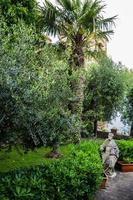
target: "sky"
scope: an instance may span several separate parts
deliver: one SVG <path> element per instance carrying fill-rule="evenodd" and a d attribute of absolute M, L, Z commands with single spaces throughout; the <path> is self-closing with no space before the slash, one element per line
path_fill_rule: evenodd
<path fill-rule="evenodd" d="M 116 26 L 114 30 L 114 34 L 109 42 L 107 46 L 107 52 L 110 57 L 116 62 L 120 62 L 128 68 L 131 69 L 133 69 L 133 20 L 133 0 L 104 0 L 105 4 L 107 5 L 106 8 L 106 15 L 107 17 L 111 17 L 115 15 L 117 15 Z M 43 0 L 39 0 L 37 1 L 43 2 Z"/>
<path fill-rule="evenodd" d="M 112 57 L 114 61 L 118 62 L 121 61 L 122 63 L 122 64 L 131 69 L 133 69 L 133 20 L 133 1 L 131 0 L 105 0 L 107 7 L 106 9 L 108 16 L 112 16 L 117 14 L 118 16 L 117 18 L 115 32 L 108 44 L 108 55 Z"/>

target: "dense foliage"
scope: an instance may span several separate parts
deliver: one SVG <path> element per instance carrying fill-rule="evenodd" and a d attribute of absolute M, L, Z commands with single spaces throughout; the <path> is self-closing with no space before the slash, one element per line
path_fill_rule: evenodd
<path fill-rule="evenodd" d="M 11 144 L 18 143 L 22 143 L 24 147 L 28 147 L 33 148 L 39 145 L 55 145 L 55 149 L 60 142 L 69 140 L 77 138 L 77 133 L 81 126 L 81 122 L 75 113 L 71 112 L 70 106 L 71 108 L 70 102 L 73 102 L 76 97 L 73 93 L 70 84 L 72 79 L 76 81 L 77 76 L 81 75 L 78 70 L 70 76 L 69 69 L 65 56 L 60 57 L 56 47 L 52 47 L 52 45 L 48 45 L 40 47 L 38 43 L 38 35 L 33 27 L 27 27 L 24 23 L 20 22 L 16 25 L 12 25 L 12 31 L 2 19 L 1 20 L 0 57 L 1 55 L 0 70 L 1 75 L 0 80 L 0 88 L 1 86 L 0 97 L 1 100 L 0 105 L 1 110 L 0 117 L 0 133 L 1 145 L 8 143 Z M 122 92 L 123 85 L 120 78 L 118 67 L 109 60 L 104 60 L 96 67 L 90 69 L 88 79 L 85 99 L 84 104 L 84 112 L 83 119 L 85 124 L 94 123 L 95 120 L 104 119 L 108 119 L 117 110 L 123 91 Z M 96 102 L 96 106 L 92 105 L 95 100 Z"/>
<path fill-rule="evenodd" d="M 0 176 L 1 181 L 0 182 L 0 199 L 5 199 L 9 200 L 18 199 L 16 200 L 23 199 L 31 200 L 33 199 L 40 200 L 45 199 L 60 200 L 64 199 L 69 200 L 76 200 L 90 199 L 88 200 L 94 199 L 95 193 L 99 187 L 101 181 L 102 169 L 102 165 L 100 157 L 98 151 L 98 147 L 95 142 L 82 142 L 80 145 L 74 146 L 70 154 L 66 157 L 59 160 L 56 160 L 45 165 L 27 169 L 20 170 L 4 174 Z"/>
<path fill-rule="evenodd" d="M 133 140 L 125 140 L 127 141 L 123 140 L 119 140 L 121 141 L 117 141 L 118 146 L 120 151 L 120 155 L 119 160 L 129 163 L 133 163 Z"/>
<path fill-rule="evenodd" d="M 132 88 L 133 82 L 133 70 L 131 69 L 129 69 L 124 66 L 121 67 L 121 68 L 123 79 L 123 80 L 126 84 L 126 91 L 128 91 Z M 121 62 L 119 65 L 121 66 Z"/>
<path fill-rule="evenodd" d="M 131 124 L 131 133 L 130 133 L 133 138 L 133 87 L 131 87 L 127 93 L 127 94 L 125 98 L 125 102 L 123 111 L 123 115 L 124 121 L 130 124 Z"/>
<path fill-rule="evenodd" d="M 94 128 L 98 120 L 109 120 L 114 113 L 118 110 L 123 93 L 123 84 L 120 77 L 118 67 L 110 60 L 103 61 L 96 67 L 92 67 L 89 73 L 88 80 L 85 82 L 85 56 L 88 55 L 88 50 L 91 50 L 90 46 L 94 43 L 94 50 L 101 51 L 98 48 L 99 42 L 105 43 L 109 36 L 113 31 L 111 27 L 114 23 L 115 17 L 104 19 L 102 12 L 104 8 L 102 1 L 88 1 L 84 2 L 76 1 L 58 1 L 57 7 L 49 1 L 46 1 L 41 9 L 42 13 L 41 21 L 43 30 L 53 34 L 57 32 L 61 38 L 65 37 L 69 47 L 66 55 L 60 53 L 60 48 L 51 44 L 45 46 L 44 38 L 47 36 L 41 35 L 37 35 L 35 26 L 29 26 L 29 22 L 34 23 L 28 15 L 32 14 L 36 16 L 37 6 L 36 1 L 32 0 L 22 1 L 6 1 L 2 1 L 3 11 L 0 26 L 0 55 L 1 59 L 0 64 L 0 106 L 1 110 L 0 117 L 0 133 L 1 145 L 18 143 L 22 143 L 24 147 L 28 147 L 33 148 L 39 145 L 51 145 L 57 147 L 59 143 L 69 141 L 73 138 L 75 142 L 79 141 L 82 122 L 84 119 L 84 126 L 88 128 L 89 124 L 93 124 L 90 128 Z M 84 101 L 84 90 L 86 87 L 85 96 Z M 69 65 L 67 62 L 69 59 Z"/>
<path fill-rule="evenodd" d="M 71 96 L 68 79 L 68 68 L 65 60 L 60 60 L 56 55 L 56 51 L 50 46 L 39 49 L 37 44 L 38 38 L 32 27 L 26 27 L 22 22 L 17 25 L 12 26 L 12 33 L 6 24 L 2 24 L 0 43 L 0 54 L 1 58 L 0 67 L 0 85 L 1 89 L 0 104 L 2 111 L 0 114 L 0 121 L 1 125 L 0 130 L 0 137 L 3 142 L 13 140 L 16 142 L 23 142 L 24 145 L 32 146 L 40 144 L 55 143 L 67 134 L 67 137 L 71 135 L 73 120 L 68 109 L 68 100 Z M 7 29 L 8 35 L 5 34 Z"/>
<path fill-rule="evenodd" d="M 23 20 L 26 24 L 36 24 L 37 22 L 38 16 L 39 18 L 39 13 L 38 9 L 37 2 L 36 0 L 1 0 L 0 3 L 0 13 L 5 19 L 8 25 L 8 26 L 12 26 L 12 24 L 15 24 L 19 22 L 19 20 Z"/>
<path fill-rule="evenodd" d="M 103 58 L 99 63 L 91 67 L 92 68 L 88 71 L 87 78 L 87 84 L 85 92 L 84 108 L 83 115 L 83 119 L 87 128 L 90 132 L 90 128 L 96 135 L 97 125 L 97 121 L 103 120 L 104 121 L 109 121 L 116 113 L 120 108 L 121 107 L 124 94 L 124 83 L 122 77 L 121 71 L 118 65 L 114 63 L 111 59 L 107 58 Z"/>

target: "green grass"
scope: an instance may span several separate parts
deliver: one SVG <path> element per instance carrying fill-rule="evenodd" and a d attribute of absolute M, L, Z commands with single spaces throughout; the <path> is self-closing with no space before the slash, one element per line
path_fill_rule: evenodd
<path fill-rule="evenodd" d="M 45 157 L 45 154 L 49 152 L 50 152 L 51 149 L 50 148 L 42 147 L 37 149 L 35 150 L 37 151 L 30 151 L 26 154 L 23 153 L 21 148 L 20 151 L 22 152 L 22 156 L 15 148 L 10 152 L 6 152 L 4 149 L 0 151 L 0 172 L 6 172 L 17 169 L 22 168 L 29 167 L 37 165 L 45 164 L 52 161 L 54 159 L 49 159 Z M 65 155 L 64 156 L 68 155 L 71 150 L 72 146 L 71 144 L 69 145 L 61 146 L 59 150 L 60 150 L 61 154 Z"/>
<path fill-rule="evenodd" d="M 50 148 L 43 147 L 36 149 L 36 151 L 28 151 L 27 155 L 26 153 L 25 155 L 20 147 L 19 149 L 22 154 L 18 153 L 18 152 L 14 147 L 11 152 L 6 152 L 5 148 L 0 151 L 0 172 L 6 172 L 17 169 L 22 168 L 29 167 L 37 165 L 47 164 L 47 163 L 52 161 L 54 159 L 49 159 L 45 157 L 45 154 L 51 151 L 51 149 Z M 71 150 L 73 146 L 74 145 L 70 144 L 68 145 L 62 145 L 59 150 L 62 155 L 64 156 L 68 155 Z M 99 139 L 97 139 L 92 141 L 96 141 L 99 145 L 102 144 L 103 140 Z M 83 141 L 87 141 L 85 138 Z"/>

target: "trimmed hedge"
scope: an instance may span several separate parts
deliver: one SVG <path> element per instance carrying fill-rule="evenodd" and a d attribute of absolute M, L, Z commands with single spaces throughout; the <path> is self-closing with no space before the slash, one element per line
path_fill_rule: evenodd
<path fill-rule="evenodd" d="M 119 160 L 129 163 L 133 163 L 133 140 L 119 140 L 121 141 L 117 141 L 118 146 L 120 151 L 120 155 Z"/>
<path fill-rule="evenodd" d="M 81 142 L 81 144 L 73 146 L 72 152 L 67 157 L 57 160 L 50 162 L 46 165 L 41 166 L 33 167 L 29 169 L 23 169 L 7 173 L 5 173 L 0 175 L 0 199 L 3 200 L 84 200 L 90 200 L 94 198 L 95 193 L 98 189 L 102 179 L 102 165 L 98 150 L 98 146 L 95 142 L 89 141 L 85 142 Z"/>

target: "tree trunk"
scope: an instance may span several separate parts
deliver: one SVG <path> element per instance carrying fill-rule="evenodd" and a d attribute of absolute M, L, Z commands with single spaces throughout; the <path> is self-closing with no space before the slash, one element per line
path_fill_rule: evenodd
<path fill-rule="evenodd" d="M 61 153 L 59 151 L 59 144 L 58 143 L 54 143 L 52 147 L 52 150 L 45 155 L 47 158 L 57 158 L 61 157 Z"/>
<path fill-rule="evenodd" d="M 78 142 L 80 141 L 81 135 L 81 129 L 82 119 L 81 119 L 83 108 L 84 94 L 85 82 L 85 78 L 83 73 L 82 72 L 84 68 L 84 60 L 83 45 L 83 41 L 82 36 L 81 34 L 77 34 L 74 39 L 74 42 L 72 48 L 72 57 L 73 63 L 71 67 L 72 69 L 72 76 L 76 74 L 76 78 L 71 81 L 71 86 L 74 97 L 73 101 L 71 103 L 71 111 L 73 115 L 75 115 L 77 122 L 79 125 L 80 126 L 76 126 L 75 141 Z"/>
<path fill-rule="evenodd" d="M 94 136 L 97 137 L 97 120 L 95 120 L 94 123 Z"/>
<path fill-rule="evenodd" d="M 133 123 L 132 121 L 131 127 L 130 136 L 133 137 Z"/>

